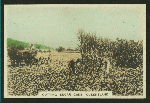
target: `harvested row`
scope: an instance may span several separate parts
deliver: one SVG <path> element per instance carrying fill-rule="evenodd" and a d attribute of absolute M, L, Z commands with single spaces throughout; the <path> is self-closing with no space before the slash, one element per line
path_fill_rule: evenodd
<path fill-rule="evenodd" d="M 85 74 L 84 75 L 82 71 L 70 75 L 70 71 L 67 69 L 60 69 L 62 70 L 56 69 L 52 69 L 52 67 L 50 66 L 46 67 L 39 66 L 41 67 L 31 67 L 25 66 L 22 68 L 17 67 L 13 68 L 9 68 L 8 83 L 8 93 L 11 95 L 15 95 L 20 96 L 24 95 L 27 96 L 38 95 L 39 92 L 42 91 L 70 91 L 112 91 L 114 96 L 115 95 L 125 96 L 130 95 L 143 95 L 143 72 L 142 68 L 135 68 L 137 69 L 129 68 L 122 68 L 124 69 L 118 68 L 110 68 L 110 72 L 106 75 L 103 70 L 97 71 L 92 74 Z M 79 68 L 75 64 L 75 69 Z M 81 67 L 81 65 L 78 66 Z"/>

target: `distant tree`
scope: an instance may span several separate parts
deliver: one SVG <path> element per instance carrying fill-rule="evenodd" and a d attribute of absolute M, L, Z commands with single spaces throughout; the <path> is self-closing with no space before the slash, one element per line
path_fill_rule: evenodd
<path fill-rule="evenodd" d="M 41 47 L 41 45 L 39 44 L 34 44 L 35 48 L 40 49 Z"/>
<path fill-rule="evenodd" d="M 59 52 L 65 51 L 65 48 L 61 47 L 63 46 L 58 46 L 60 47 L 56 50 Z"/>
<path fill-rule="evenodd" d="M 53 50 L 54 52 L 54 48 L 50 48 Z"/>
<path fill-rule="evenodd" d="M 78 51 L 79 49 L 79 47 L 75 48 L 75 51 Z"/>
<path fill-rule="evenodd" d="M 7 38 L 7 47 L 14 48 L 21 50 L 25 49 L 23 48 L 28 48 L 29 47 L 29 43 L 21 42 L 23 41 L 14 40 L 10 38 Z"/>
<path fill-rule="evenodd" d="M 24 50 L 25 47 L 24 46 L 20 44 L 20 45 L 16 48 L 20 50 Z"/>

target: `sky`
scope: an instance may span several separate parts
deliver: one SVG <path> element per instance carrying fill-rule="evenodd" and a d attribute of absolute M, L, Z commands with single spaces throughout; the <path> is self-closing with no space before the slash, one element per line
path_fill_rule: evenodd
<path fill-rule="evenodd" d="M 130 9 L 127 7 L 114 7 L 116 6 L 107 7 L 99 5 L 98 7 L 92 5 L 84 6 L 80 5 L 76 6 L 72 5 L 72 6 L 65 6 L 56 5 L 58 6 L 44 5 L 40 6 L 36 5 L 21 5 L 23 6 L 15 5 L 5 5 L 4 12 L 5 31 L 5 35 L 10 38 L 21 41 L 29 43 L 33 43 L 42 44 L 50 47 L 57 48 L 60 46 L 65 47 L 66 49 L 70 47 L 70 48 L 75 49 L 79 43 L 78 39 L 76 34 L 77 34 L 79 29 L 83 29 L 86 33 L 91 32 L 96 32 L 97 37 L 101 37 L 105 38 L 106 37 L 115 41 L 117 37 L 121 39 L 133 40 L 136 41 L 140 40 L 141 35 L 140 12 L 135 8 Z"/>

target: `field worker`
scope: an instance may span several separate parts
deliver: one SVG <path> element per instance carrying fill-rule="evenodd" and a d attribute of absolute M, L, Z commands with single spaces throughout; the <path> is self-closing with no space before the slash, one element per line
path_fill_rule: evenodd
<path fill-rule="evenodd" d="M 104 61 L 105 68 L 107 73 L 109 73 L 110 63 L 109 59 L 104 58 L 105 63 Z"/>
<path fill-rule="evenodd" d="M 73 58 L 72 60 L 70 60 L 68 64 L 68 68 L 70 71 L 70 75 L 75 72 L 75 68 L 74 65 L 75 67 L 75 62 Z"/>

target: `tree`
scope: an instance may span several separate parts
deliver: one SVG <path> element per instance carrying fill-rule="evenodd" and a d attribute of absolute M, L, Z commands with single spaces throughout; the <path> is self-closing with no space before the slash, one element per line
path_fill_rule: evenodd
<path fill-rule="evenodd" d="M 56 50 L 59 52 L 65 51 L 65 48 L 61 47 L 63 46 L 58 46 L 60 47 Z"/>
<path fill-rule="evenodd" d="M 35 48 L 40 49 L 42 45 L 38 44 L 34 44 Z"/>
<path fill-rule="evenodd" d="M 75 48 L 75 51 L 78 51 L 79 49 L 79 47 Z"/>

